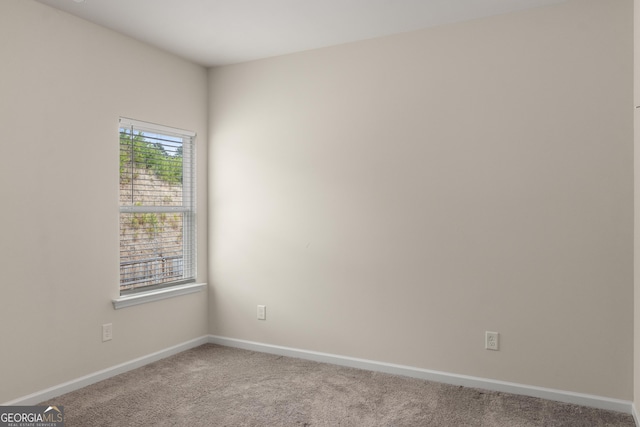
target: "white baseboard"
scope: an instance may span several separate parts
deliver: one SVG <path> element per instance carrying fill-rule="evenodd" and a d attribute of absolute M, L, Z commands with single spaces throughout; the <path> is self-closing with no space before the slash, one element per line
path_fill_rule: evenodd
<path fill-rule="evenodd" d="M 79 389 L 95 383 L 148 364 L 187 350 L 210 342 L 209 336 L 203 336 L 142 357 L 75 379 L 53 387 L 1 404 L 2 406 L 15 405 L 22 405 L 24 406 L 33 405 Z"/>
<path fill-rule="evenodd" d="M 292 357 L 379 372 L 405 376 L 454 385 L 469 387 L 533 397 L 620 412 L 636 415 L 632 402 L 593 395 L 572 392 L 469 376 L 455 374 L 368 360 L 273 345 L 212 335 L 208 338 L 210 343 L 260 352 Z"/>
<path fill-rule="evenodd" d="M 633 402 L 592 395 L 545 388 L 482 378 L 455 374 L 344 356 L 279 346 L 249 341 L 211 335 L 197 338 L 168 348 L 70 381 L 2 404 L 3 406 L 14 405 L 33 405 L 42 402 L 151 363 L 206 343 L 211 343 L 260 352 L 304 359 L 367 370 L 405 376 L 443 383 L 521 395 L 615 411 L 631 414 L 634 418 L 636 425 L 640 427 L 640 419 Z"/>

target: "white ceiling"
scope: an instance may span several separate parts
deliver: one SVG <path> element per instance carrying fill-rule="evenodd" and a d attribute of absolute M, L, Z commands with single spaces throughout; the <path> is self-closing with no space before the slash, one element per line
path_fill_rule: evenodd
<path fill-rule="evenodd" d="M 158 47 L 205 66 L 215 66 L 242 62 L 415 30 L 429 27 L 558 3 L 566 0 L 84 0 L 36 0 Z"/>

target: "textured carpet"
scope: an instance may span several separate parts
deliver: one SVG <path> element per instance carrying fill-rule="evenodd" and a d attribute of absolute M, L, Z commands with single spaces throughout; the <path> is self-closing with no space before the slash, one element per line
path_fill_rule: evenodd
<path fill-rule="evenodd" d="M 630 415 L 520 396 L 448 385 L 410 378 L 207 344 L 53 399 L 43 404 L 64 405 L 65 427 L 118 426 L 417 426 L 581 426 L 635 426 Z"/>

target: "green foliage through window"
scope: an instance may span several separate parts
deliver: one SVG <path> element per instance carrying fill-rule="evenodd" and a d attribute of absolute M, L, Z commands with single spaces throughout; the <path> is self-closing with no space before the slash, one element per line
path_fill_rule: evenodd
<path fill-rule="evenodd" d="M 151 170 L 158 178 L 166 182 L 174 184 L 181 184 L 183 171 L 182 164 L 183 160 L 182 155 L 182 145 L 178 146 L 171 150 L 176 144 L 166 145 L 151 138 L 147 138 L 143 133 L 131 133 L 130 131 L 120 129 L 120 172 L 122 180 L 127 180 L 126 173 L 128 168 Z"/>

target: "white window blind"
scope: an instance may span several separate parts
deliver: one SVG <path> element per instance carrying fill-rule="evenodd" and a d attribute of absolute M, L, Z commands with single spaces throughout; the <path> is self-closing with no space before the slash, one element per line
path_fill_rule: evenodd
<path fill-rule="evenodd" d="M 196 281 L 196 264 L 195 147 L 194 143 L 195 133 L 125 118 L 121 118 L 119 127 L 120 143 L 120 287 L 121 295 Z"/>

